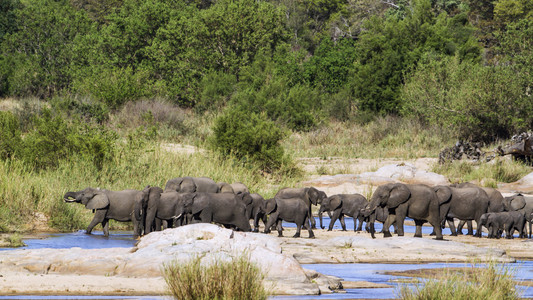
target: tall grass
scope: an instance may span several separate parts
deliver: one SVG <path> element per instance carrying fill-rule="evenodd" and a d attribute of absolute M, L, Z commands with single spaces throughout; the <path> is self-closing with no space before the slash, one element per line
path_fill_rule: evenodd
<path fill-rule="evenodd" d="M 452 182 L 461 182 L 476 181 L 485 186 L 496 187 L 498 182 L 508 183 L 516 181 L 520 179 L 532 171 L 532 168 L 520 162 L 505 158 L 496 158 L 495 160 L 487 163 L 474 163 L 466 161 L 453 161 L 453 162 L 440 165 L 436 164 L 432 167 L 432 171 L 445 176 Z"/>
<path fill-rule="evenodd" d="M 119 141 L 116 152 L 112 160 L 100 169 L 96 168 L 93 163 L 84 157 L 74 158 L 59 162 L 57 168 L 38 171 L 33 170 L 20 161 L 16 160 L 0 161 L 0 232 L 24 231 L 31 230 L 24 224 L 30 224 L 35 212 L 43 212 L 50 220 L 50 226 L 60 230 L 84 229 L 93 217 L 92 213 L 81 205 L 64 203 L 62 197 L 68 191 L 76 191 L 89 187 L 98 187 L 111 190 L 136 189 L 140 190 L 147 185 L 163 187 L 168 179 L 183 176 L 191 176 L 195 177 L 206 176 L 218 181 L 233 182 L 239 181 L 245 183 L 252 192 L 258 192 L 266 198 L 271 197 L 282 187 L 295 185 L 302 177 L 289 177 L 278 174 L 264 176 L 258 168 L 248 165 L 244 167 L 235 159 L 224 157 L 216 153 L 205 151 L 188 154 L 176 153 L 162 149 L 159 143 L 154 141 L 144 141 L 134 145 L 127 141 Z M 113 221 L 110 228 L 125 228 Z"/>
<path fill-rule="evenodd" d="M 472 264 L 470 269 L 466 271 L 450 271 L 446 269 L 445 273 L 440 277 L 428 279 L 422 286 L 418 285 L 413 289 L 407 286 L 401 286 L 399 293 L 399 298 L 408 300 L 437 299 L 454 299 L 491 300 L 518 299 L 521 297 L 515 287 L 516 283 L 513 280 L 514 271 L 502 265 L 491 262 L 485 267 Z"/>
<path fill-rule="evenodd" d="M 297 157 L 330 157 L 335 156 L 347 158 L 403 158 L 436 157 L 443 148 L 455 143 L 451 134 L 444 131 L 439 128 L 429 127 L 417 121 L 398 117 L 388 116 L 378 118 L 366 124 L 342 122 L 331 122 L 328 127 L 323 127 L 313 131 L 293 134 L 284 141 L 283 146 L 290 151 Z"/>
<path fill-rule="evenodd" d="M 262 300 L 267 299 L 268 295 L 263 286 L 262 281 L 264 277 L 259 268 L 255 265 L 245 256 L 235 258 L 230 262 L 215 261 L 212 265 L 206 266 L 202 266 L 200 257 L 193 259 L 189 262 L 184 264 L 173 262 L 164 266 L 163 271 L 165 280 L 171 293 L 175 299 L 185 300 L 238 299 L 255 299 Z"/>

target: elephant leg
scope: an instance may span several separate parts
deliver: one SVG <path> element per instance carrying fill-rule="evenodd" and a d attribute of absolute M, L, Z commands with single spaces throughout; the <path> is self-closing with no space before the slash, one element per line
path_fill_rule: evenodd
<path fill-rule="evenodd" d="M 529 225 L 529 233 L 528 238 L 531 239 L 532 231 L 532 221 L 528 221 Z"/>
<path fill-rule="evenodd" d="M 340 210 L 336 210 L 333 214 L 332 219 L 331 217 L 330 223 L 328 229 L 328 231 L 332 231 L 334 224 L 339 217 L 340 217 L 341 213 L 341 211 Z M 341 224 L 342 226 L 342 223 Z"/>
<path fill-rule="evenodd" d="M 314 234 L 309 224 L 308 220 L 305 220 L 304 225 L 304 227 L 308 230 L 309 236 L 309 238 L 315 238 Z"/>
<path fill-rule="evenodd" d="M 254 219 L 254 223 L 253 221 L 254 228 L 253 232 L 259 232 L 259 224 L 260 214 L 258 211 L 256 214 L 255 212 Z"/>
<path fill-rule="evenodd" d="M 428 221 L 433 227 L 433 232 L 434 232 L 436 237 L 434 238 L 437 240 L 443 240 L 442 228 L 441 226 L 442 222 L 439 220 L 431 219 L 431 217 Z M 437 215 L 438 217 L 438 214 Z"/>
<path fill-rule="evenodd" d="M 384 237 L 392 237 L 392 236 L 389 229 L 390 229 L 390 227 L 394 221 L 395 217 L 395 215 L 389 214 L 383 226 L 383 230 L 382 231 L 384 235 Z"/>
<path fill-rule="evenodd" d="M 109 219 L 105 218 L 104 219 L 102 222 L 103 232 L 105 237 L 108 237 L 109 235 Z M 134 231 L 135 233 L 135 228 Z"/>
<path fill-rule="evenodd" d="M 91 233 L 93 229 L 96 225 L 101 223 L 105 220 L 106 210 L 96 210 L 95 214 L 92 220 L 88 226 L 86 232 L 86 234 L 91 234 Z"/>
<path fill-rule="evenodd" d="M 347 231 L 346 229 L 345 218 L 344 214 L 341 213 L 340 217 L 339 219 L 341 224 L 342 230 L 343 231 Z"/>
<path fill-rule="evenodd" d="M 309 210 L 309 214 L 308 214 L 311 225 L 312 230 L 313 229 L 316 229 L 316 221 L 313 216 L 312 214 L 312 210 L 310 208 Z"/>
<path fill-rule="evenodd" d="M 472 221 L 468 220 L 470 221 L 467 221 L 467 226 L 468 230 L 467 235 L 474 235 L 473 232 L 473 226 Z"/>
<path fill-rule="evenodd" d="M 477 227 L 475 235 L 475 237 L 482 237 L 482 225 L 480 221 L 480 218 L 476 218 Z M 470 220 L 469 222 L 471 222 Z"/>
<path fill-rule="evenodd" d="M 447 218 L 446 220 L 450 229 L 451 233 L 451 236 L 457 236 L 459 234 L 455 227 L 454 220 L 453 218 Z"/>
<path fill-rule="evenodd" d="M 460 235 L 464 234 L 462 232 L 464 226 L 466 222 L 467 221 L 461 220 L 460 220 L 457 227 L 456 235 Z"/>
<path fill-rule="evenodd" d="M 354 231 L 360 231 L 358 232 L 362 231 L 362 227 L 364 218 L 365 217 L 359 216 L 356 218 L 354 216 Z M 355 225 L 356 220 L 357 218 L 358 224 L 357 228 L 356 229 Z"/>
<path fill-rule="evenodd" d="M 148 209 L 145 220 L 145 224 L 144 233 L 147 234 L 151 232 L 152 230 L 152 226 L 154 222 L 156 215 L 156 211 L 155 209 L 149 210 L 151 209 Z"/>
<path fill-rule="evenodd" d="M 277 221 L 279 214 L 278 212 L 274 212 L 274 213 L 270 215 L 267 222 L 265 226 L 264 233 L 268 234 L 269 233 L 271 232 L 271 228 Z"/>
<path fill-rule="evenodd" d="M 297 224 L 296 228 L 296 232 L 293 237 L 294 238 L 299 238 L 301 234 L 301 230 L 302 224 Z"/>
<path fill-rule="evenodd" d="M 400 236 L 404 236 L 404 224 L 405 216 L 399 216 L 397 214 L 395 218 L 393 218 L 393 222 L 396 222 L 397 224 L 397 235 Z"/>
<path fill-rule="evenodd" d="M 415 220 L 415 223 L 416 227 L 414 237 L 422 238 L 422 226 L 424 222 L 419 220 Z"/>

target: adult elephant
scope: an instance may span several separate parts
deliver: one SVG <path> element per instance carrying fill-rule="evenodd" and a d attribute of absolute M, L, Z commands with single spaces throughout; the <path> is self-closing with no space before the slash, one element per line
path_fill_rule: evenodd
<path fill-rule="evenodd" d="M 251 231 L 249 220 L 246 215 L 246 207 L 242 200 L 236 195 L 228 193 L 193 193 L 192 195 L 179 202 L 178 208 L 175 214 L 175 218 L 179 218 L 183 215 L 187 214 L 191 214 L 194 221 L 195 220 L 204 223 L 218 223 L 228 227 L 235 227 L 240 230 L 245 231 Z"/>
<path fill-rule="evenodd" d="M 418 184 L 391 183 L 379 186 L 373 194 L 371 201 L 364 209 L 366 215 L 371 215 L 379 206 L 388 209 L 389 214 L 384 224 L 383 229 L 384 237 L 391 237 L 389 229 L 394 222 L 396 223 L 396 231 L 399 236 L 404 236 L 404 221 L 407 216 L 415 221 L 416 227 L 415 237 L 422 237 L 422 226 L 425 222 L 429 222 L 433 227 L 436 234 L 436 240 L 443 240 L 441 227 L 440 206 L 450 200 L 443 200 L 438 198 L 432 188 L 426 185 Z M 370 223 L 372 237 L 374 237 L 374 223 Z"/>
<path fill-rule="evenodd" d="M 236 183 L 232 183 L 231 186 L 235 194 L 246 193 L 250 193 L 250 192 L 247 186 L 243 183 L 239 182 L 234 182 Z"/>
<path fill-rule="evenodd" d="M 166 183 L 164 191 L 174 191 L 184 193 L 192 193 L 196 192 L 207 193 L 215 193 L 219 192 L 219 188 L 216 182 L 210 178 L 206 177 L 180 177 L 171 179 Z"/>
<path fill-rule="evenodd" d="M 364 217 L 360 210 L 364 208 L 368 203 L 367 199 L 362 194 L 338 194 L 329 197 L 323 200 L 320 207 L 319 213 L 320 226 L 323 230 L 322 213 L 326 211 L 332 211 L 332 216 L 329 225 L 328 231 L 331 231 L 336 220 L 339 218 L 343 231 L 346 231 L 346 227 L 344 219 L 345 215 L 353 218 L 354 226 L 354 231 L 361 231 Z M 357 220 L 360 223 L 357 225 Z"/>
<path fill-rule="evenodd" d="M 229 183 L 225 182 L 218 182 L 217 185 L 219 188 L 219 193 L 229 193 L 233 194 L 235 193 L 232 186 Z"/>
<path fill-rule="evenodd" d="M 524 195 L 520 193 L 504 198 L 504 206 L 507 211 L 519 211 L 523 212 L 528 223 L 528 227 L 529 231 L 528 234 L 528 238 L 531 238 L 532 232 L 532 226 L 533 218 L 532 220 L 533 206 L 533 197 Z"/>
<path fill-rule="evenodd" d="M 500 238 L 502 231 L 505 231 L 506 236 L 504 236 L 508 239 L 513 238 L 514 229 L 519 232 L 519 238 L 525 238 L 524 230 L 526 219 L 524 211 L 504 211 L 506 212 L 489 213 L 483 214 L 480 219 L 480 223 L 488 229 L 488 238 Z"/>
<path fill-rule="evenodd" d="M 308 219 L 310 220 L 312 229 L 316 229 L 316 222 L 312 215 L 312 205 L 317 205 L 322 202 L 326 198 L 326 194 L 313 187 L 307 187 L 303 188 L 284 188 L 278 191 L 274 198 L 277 199 L 299 199 L 303 201 L 308 209 Z"/>
<path fill-rule="evenodd" d="M 488 195 L 483 189 L 477 188 L 458 188 L 447 186 L 436 186 L 434 189 L 437 196 L 442 202 L 446 202 L 441 209 L 441 216 L 442 220 L 446 219 L 450 228 L 452 236 L 456 236 L 457 232 L 454 223 L 454 218 L 466 221 L 475 221 L 477 225 L 475 236 L 481 237 L 482 227 L 480 223 L 481 214 L 482 215 L 488 211 L 489 203 Z"/>
<path fill-rule="evenodd" d="M 479 187 L 472 183 L 466 182 L 462 183 L 450 185 L 451 187 L 464 188 L 480 188 L 486 192 L 489 200 L 489 204 L 487 212 L 501 212 L 505 211 L 504 198 L 502 194 L 497 190 L 493 188 L 487 187 Z M 472 221 L 467 221 L 461 220 L 457 227 L 457 233 L 458 235 L 462 234 L 462 230 L 465 223 L 465 221 L 468 225 L 468 235 L 473 235 L 473 230 Z"/>
<path fill-rule="evenodd" d="M 102 224 L 104 236 L 109 236 L 109 220 L 114 220 L 122 222 L 128 222 L 134 220 L 134 211 L 136 203 L 140 203 L 142 195 L 141 191 L 129 189 L 130 190 L 114 191 L 89 187 L 83 190 L 74 192 L 70 191 L 66 193 L 63 198 L 66 203 L 81 203 L 88 209 L 93 210 L 94 216 L 87 228 L 86 233 L 90 235 L 94 227 L 98 224 Z M 134 236 L 137 237 L 141 234 L 140 230 L 139 223 L 134 221 Z"/>
<path fill-rule="evenodd" d="M 314 238 L 314 234 L 310 226 L 309 221 L 308 207 L 307 203 L 300 198 L 274 198 L 266 201 L 266 209 L 265 213 L 269 215 L 267 225 L 266 223 L 264 233 L 270 233 L 272 225 L 277 225 L 278 235 L 279 237 L 283 237 L 281 225 L 281 221 L 285 221 L 295 223 L 297 226 L 296 232 L 294 238 L 300 237 L 301 228 L 304 227 L 309 231 L 309 238 Z"/>
<path fill-rule="evenodd" d="M 186 195 L 190 195 L 190 193 L 180 193 L 173 191 L 168 191 L 164 192 L 160 187 L 155 187 L 147 186 L 142 192 L 142 199 L 140 203 L 135 206 L 135 217 L 138 222 L 142 222 L 144 229 L 144 234 L 147 234 L 153 231 L 159 231 L 163 228 L 171 228 L 177 226 L 185 225 L 187 222 L 187 216 L 183 214 L 180 218 L 176 218 L 176 213 L 178 202 Z"/>

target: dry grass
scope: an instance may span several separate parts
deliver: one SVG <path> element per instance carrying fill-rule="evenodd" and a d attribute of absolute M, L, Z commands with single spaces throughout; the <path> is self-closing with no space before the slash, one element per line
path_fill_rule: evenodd
<path fill-rule="evenodd" d="M 259 269 L 245 255 L 228 262 L 216 261 L 211 265 L 207 266 L 202 266 L 200 258 L 196 258 L 185 264 L 181 264 L 174 262 L 164 266 L 163 269 L 164 277 L 171 293 L 175 299 L 191 300 L 232 299 L 255 299 L 262 300 L 267 299 L 268 295 L 264 288 L 262 283 L 264 276 Z"/>
<path fill-rule="evenodd" d="M 436 275 L 413 288 L 403 285 L 398 294 L 401 299 L 459 299 L 488 300 L 519 299 L 520 296 L 515 287 L 516 283 L 513 279 L 513 275 L 514 271 L 502 265 L 492 262 L 483 267 L 475 264 L 471 264 L 471 268 L 455 269 L 443 269 L 444 273 Z"/>
<path fill-rule="evenodd" d="M 445 133 L 439 128 L 429 128 L 416 121 L 392 116 L 378 118 L 367 124 L 331 122 L 329 126 L 305 133 L 294 133 L 284 141 L 283 146 L 290 151 L 297 157 L 320 157 L 324 158 L 331 157 L 358 158 L 405 158 L 436 157 L 443 148 L 455 142 L 450 134 Z"/>

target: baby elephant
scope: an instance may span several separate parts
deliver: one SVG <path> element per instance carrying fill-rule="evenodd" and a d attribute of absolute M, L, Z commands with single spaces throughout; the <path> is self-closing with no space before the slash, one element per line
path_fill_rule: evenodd
<path fill-rule="evenodd" d="M 505 237 L 509 239 L 513 238 L 513 234 L 515 229 L 519 231 L 519 238 L 524 238 L 524 228 L 526 220 L 524 212 L 518 211 L 510 211 L 508 212 L 486 213 L 481 216 L 480 221 L 481 225 L 483 225 L 489 230 L 488 238 L 500 238 L 502 231 L 505 231 Z"/>
<path fill-rule="evenodd" d="M 333 212 L 329 225 L 328 231 L 331 231 L 336 220 L 340 220 L 343 231 L 346 231 L 346 227 L 344 219 L 345 215 L 352 217 L 354 220 L 354 231 L 361 231 L 364 217 L 360 212 L 368 203 L 367 199 L 362 194 L 337 194 L 339 195 L 334 195 L 327 198 L 322 201 L 319 212 L 320 225 L 322 229 L 322 213 L 329 211 Z M 359 225 L 356 227 L 357 220 L 359 220 Z"/>

